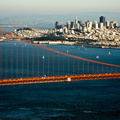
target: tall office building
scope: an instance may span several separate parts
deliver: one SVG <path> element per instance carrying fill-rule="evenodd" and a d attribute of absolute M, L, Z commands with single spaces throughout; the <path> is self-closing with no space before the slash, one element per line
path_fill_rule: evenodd
<path fill-rule="evenodd" d="M 88 21 L 84 23 L 86 24 L 85 25 L 88 31 L 90 31 L 92 27 L 92 22 Z"/>
<path fill-rule="evenodd" d="M 60 29 L 60 23 L 57 21 L 56 20 L 55 27 L 56 29 Z"/>
<path fill-rule="evenodd" d="M 106 28 L 109 28 L 110 26 L 110 22 L 108 21 L 106 21 Z"/>
<path fill-rule="evenodd" d="M 114 24 L 114 28 L 117 28 L 118 27 L 118 23 L 117 22 Z"/>
<path fill-rule="evenodd" d="M 81 27 L 83 23 L 81 22 L 83 21 L 79 21 L 78 22 L 80 25 Z"/>
<path fill-rule="evenodd" d="M 110 21 L 110 28 L 117 28 L 118 27 L 118 23 L 115 21 Z"/>
<path fill-rule="evenodd" d="M 76 16 L 75 20 L 75 24 L 77 24 L 78 23 L 77 16 Z"/>
<path fill-rule="evenodd" d="M 71 29 L 74 29 L 74 22 L 71 22 Z"/>
<path fill-rule="evenodd" d="M 68 30 L 69 29 L 71 29 L 71 24 L 69 20 L 68 22 L 66 22 Z"/>
<path fill-rule="evenodd" d="M 79 25 L 80 26 L 77 19 L 77 15 L 76 17 L 74 27 L 75 29 L 79 29 Z"/>
<path fill-rule="evenodd" d="M 98 29 L 98 22 L 96 21 L 95 20 L 92 24 L 92 26 L 93 28 Z"/>
<path fill-rule="evenodd" d="M 105 25 L 105 18 L 106 17 L 102 16 L 100 18 L 100 23 L 103 23 L 104 27 Z"/>
<path fill-rule="evenodd" d="M 104 28 L 104 26 L 102 22 L 100 23 L 99 24 L 99 28 L 102 29 Z"/>

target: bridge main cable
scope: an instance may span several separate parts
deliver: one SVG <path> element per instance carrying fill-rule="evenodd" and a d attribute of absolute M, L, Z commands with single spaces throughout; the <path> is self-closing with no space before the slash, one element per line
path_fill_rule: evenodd
<path fill-rule="evenodd" d="M 105 63 L 96 61 L 83 58 L 72 55 L 58 51 L 47 47 L 36 44 L 33 43 L 34 45 L 47 50 L 54 52 L 58 54 L 60 54 L 70 57 L 82 60 L 94 63 L 106 65 L 110 66 L 119 67 L 120 67 L 120 65 L 117 65 Z"/>

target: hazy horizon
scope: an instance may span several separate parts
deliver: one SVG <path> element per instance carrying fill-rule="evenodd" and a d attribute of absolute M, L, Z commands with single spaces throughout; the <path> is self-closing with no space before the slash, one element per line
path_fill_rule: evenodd
<path fill-rule="evenodd" d="M 105 16 L 107 22 L 108 21 L 115 21 L 119 23 L 120 26 L 120 13 L 114 12 L 115 13 L 105 12 L 81 12 L 83 13 L 65 14 L 53 14 L 49 15 L 33 14 L 21 14 L 8 16 L 2 17 L 0 19 L 0 23 L 3 24 L 21 24 L 34 25 L 32 26 L 36 25 L 45 26 L 50 25 L 54 26 L 54 24 L 57 20 L 58 21 L 62 24 L 64 24 L 68 21 L 74 21 L 76 16 L 77 16 L 78 20 L 80 20 L 84 22 L 89 21 L 87 20 L 92 21 L 98 21 L 99 23 L 99 17 L 101 16 Z"/>
<path fill-rule="evenodd" d="M 85 0 L 76 0 L 72 1 L 64 0 L 59 1 L 53 0 L 17 0 L 1 0 L 0 5 L 0 23 L 18 23 L 32 25 L 36 25 L 43 24 L 41 25 L 48 24 L 54 24 L 56 20 L 57 21 L 60 21 L 62 24 L 66 22 L 67 21 L 74 21 L 74 20 L 77 15 L 78 19 L 84 22 L 88 20 L 93 21 L 97 20 L 98 22 L 100 16 L 105 16 L 106 20 L 111 21 L 117 21 L 120 25 L 120 9 L 119 4 L 120 6 L 120 0 L 89 0 L 91 1 Z"/>
<path fill-rule="evenodd" d="M 0 5 L 0 14 L 1 16 L 17 14 L 29 13 L 33 14 L 37 13 L 42 14 L 62 14 L 67 13 L 65 14 L 80 12 L 116 12 L 120 11 L 120 0 L 89 0 L 91 1 L 85 0 L 72 0 L 74 1 L 66 0 L 59 0 L 61 1 L 53 0 L 20 0 L 1 0 Z"/>

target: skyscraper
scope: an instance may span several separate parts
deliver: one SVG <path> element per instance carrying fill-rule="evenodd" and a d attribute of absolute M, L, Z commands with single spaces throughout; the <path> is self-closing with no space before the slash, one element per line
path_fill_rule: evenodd
<path fill-rule="evenodd" d="M 105 18 L 106 17 L 102 16 L 100 18 L 100 23 L 103 23 L 104 27 L 105 25 Z"/>
<path fill-rule="evenodd" d="M 56 29 L 60 29 L 60 23 L 57 21 L 56 20 L 55 27 Z"/>
<path fill-rule="evenodd" d="M 76 17 L 74 27 L 76 28 L 74 29 L 79 29 L 79 25 L 80 26 L 77 19 L 77 15 Z"/>
<path fill-rule="evenodd" d="M 71 29 L 71 24 L 69 20 L 68 22 L 66 22 L 68 30 L 69 29 Z"/>
<path fill-rule="evenodd" d="M 76 16 L 75 20 L 75 24 L 77 24 L 78 23 L 77 16 Z"/>
<path fill-rule="evenodd" d="M 81 26 L 83 24 L 82 21 L 78 21 L 78 22 L 80 25 Z"/>
<path fill-rule="evenodd" d="M 71 22 L 71 29 L 74 29 L 74 22 Z"/>
<path fill-rule="evenodd" d="M 98 29 L 98 23 L 99 22 L 95 21 L 92 23 L 92 27 L 95 27 L 93 28 Z"/>
<path fill-rule="evenodd" d="M 106 21 L 106 28 L 109 28 L 110 26 L 110 22 L 108 21 Z"/>

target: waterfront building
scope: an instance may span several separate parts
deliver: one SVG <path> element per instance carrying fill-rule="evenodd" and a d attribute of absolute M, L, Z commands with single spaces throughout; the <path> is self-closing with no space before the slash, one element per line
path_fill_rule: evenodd
<path fill-rule="evenodd" d="M 103 23 L 104 27 L 105 25 L 105 18 L 106 17 L 102 16 L 100 18 L 100 23 Z"/>

